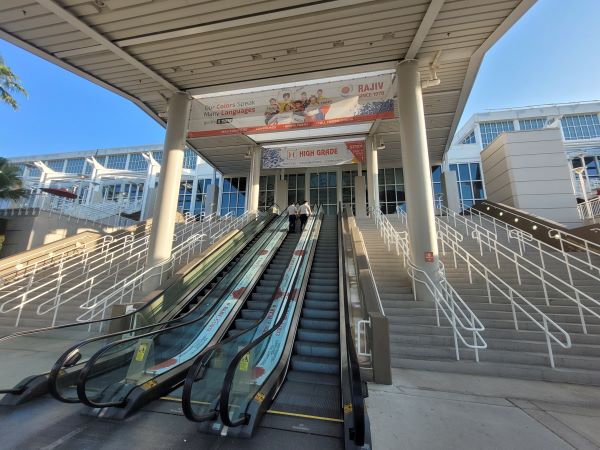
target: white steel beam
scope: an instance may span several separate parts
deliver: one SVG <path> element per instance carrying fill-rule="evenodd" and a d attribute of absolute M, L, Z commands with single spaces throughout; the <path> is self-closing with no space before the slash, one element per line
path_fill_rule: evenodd
<path fill-rule="evenodd" d="M 116 45 L 105 37 L 86 24 L 77 17 L 67 11 L 53 0 L 37 0 L 38 3 L 49 11 L 67 22 L 81 32 L 108 50 L 134 67 L 147 75 L 170 91 L 175 92 L 180 91 L 177 87 Z"/>
<path fill-rule="evenodd" d="M 435 20 L 445 1 L 446 0 L 431 0 L 430 4 L 413 39 L 411 44 L 404 57 L 404 59 L 415 59 Z"/>

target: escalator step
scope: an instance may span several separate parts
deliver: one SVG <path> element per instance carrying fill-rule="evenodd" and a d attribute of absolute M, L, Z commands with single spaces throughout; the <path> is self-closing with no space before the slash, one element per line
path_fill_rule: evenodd
<path fill-rule="evenodd" d="M 338 298 L 337 294 L 328 293 L 312 292 L 308 291 L 306 295 L 306 298 L 310 300 L 323 301 L 330 302 L 328 301 L 333 301 L 338 302 Z"/>
<path fill-rule="evenodd" d="M 330 343 L 337 344 L 339 341 L 339 332 L 335 332 L 326 330 L 320 330 L 304 329 L 300 328 L 297 335 L 299 340 L 312 342 L 323 343 Z"/>
<path fill-rule="evenodd" d="M 294 345 L 294 349 L 296 354 L 304 356 L 311 356 L 325 358 L 339 358 L 339 345 L 333 344 L 314 343 L 310 342 L 300 341 L 296 341 Z"/>
<path fill-rule="evenodd" d="M 338 290 L 337 282 L 333 285 L 325 286 L 327 285 L 315 285 L 310 282 L 309 283 L 307 290 L 309 292 L 322 293 L 337 294 Z"/>
<path fill-rule="evenodd" d="M 302 312 L 302 317 L 309 319 L 318 319 L 333 320 L 337 320 L 339 312 L 337 308 L 335 309 L 316 309 L 305 307 Z"/>
<path fill-rule="evenodd" d="M 328 374 L 305 372 L 303 371 L 289 370 L 287 374 L 287 379 L 291 381 L 312 384 L 318 384 L 334 386 L 339 386 L 340 382 L 339 374 L 332 375 Z"/>
<path fill-rule="evenodd" d="M 305 308 L 312 310 L 332 310 L 336 311 L 336 316 L 339 309 L 339 305 L 337 300 L 333 301 L 318 300 L 320 299 L 315 300 L 307 298 L 304 302 Z"/>
<path fill-rule="evenodd" d="M 256 321 L 262 318 L 263 312 L 262 310 L 247 309 L 243 309 L 241 312 L 242 318 L 248 320 Z"/>
<path fill-rule="evenodd" d="M 325 320 L 315 319 L 301 318 L 300 321 L 302 328 L 321 331 L 321 330 L 328 331 L 334 331 L 339 329 L 339 324 L 337 320 Z"/>
<path fill-rule="evenodd" d="M 260 310 L 264 311 L 269 305 L 269 302 L 266 301 L 248 300 L 246 304 L 249 309 L 256 310 Z"/>
<path fill-rule="evenodd" d="M 334 375 L 335 374 L 339 374 L 339 360 L 336 358 L 325 358 L 309 356 L 293 355 L 291 359 L 291 366 L 293 370 Z"/>
<path fill-rule="evenodd" d="M 256 324 L 256 320 L 249 320 L 241 318 L 239 318 L 235 320 L 235 327 L 238 329 L 244 330 L 251 327 Z"/>

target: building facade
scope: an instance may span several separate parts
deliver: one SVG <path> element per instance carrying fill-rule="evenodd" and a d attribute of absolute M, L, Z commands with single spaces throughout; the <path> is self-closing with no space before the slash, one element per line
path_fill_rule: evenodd
<path fill-rule="evenodd" d="M 581 201 L 588 195 L 593 195 L 600 186 L 600 101 L 592 101 L 495 110 L 474 114 L 456 134 L 449 151 L 446 156 L 445 166 L 452 170 L 458 167 L 459 185 L 459 192 L 464 208 L 470 206 L 471 202 L 467 195 L 473 194 L 473 200 L 485 197 L 483 175 L 479 174 L 481 183 L 472 183 L 472 191 L 468 188 L 467 179 L 468 173 L 464 164 L 480 164 L 480 153 L 501 134 L 519 131 L 537 130 L 547 128 L 555 128 L 559 130 L 565 152 L 565 161 L 570 171 L 574 195 Z M 463 177 L 465 182 L 463 191 Z"/>

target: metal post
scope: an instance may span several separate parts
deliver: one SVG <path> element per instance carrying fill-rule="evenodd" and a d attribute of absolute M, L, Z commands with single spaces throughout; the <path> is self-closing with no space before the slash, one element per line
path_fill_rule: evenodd
<path fill-rule="evenodd" d="M 258 210 L 259 204 L 259 184 L 260 178 L 261 158 L 262 152 L 259 146 L 251 150 L 251 164 L 249 181 L 248 185 L 249 189 L 248 196 L 248 211 L 254 211 Z"/>
<path fill-rule="evenodd" d="M 148 268 L 155 266 L 169 258 L 171 254 L 177 207 L 184 154 L 186 133 L 190 107 L 190 100 L 187 94 L 182 92 L 178 92 L 173 94 L 169 102 L 168 120 L 164 148 L 164 156 L 156 199 L 153 214 L 153 220 L 146 262 Z M 145 288 L 150 290 L 157 287 L 150 279 L 148 283 L 143 284 Z"/>
<path fill-rule="evenodd" d="M 378 182 L 378 154 L 374 136 L 370 140 L 370 145 L 367 145 L 366 153 L 367 171 L 367 181 L 368 201 L 369 207 L 374 211 L 379 211 Z"/>
<path fill-rule="evenodd" d="M 438 247 L 435 223 L 435 215 L 432 201 L 433 195 L 432 191 L 431 168 L 429 159 L 420 76 L 417 60 L 404 60 L 398 64 L 396 68 L 398 91 L 398 106 L 401 140 L 401 147 L 406 199 L 408 228 L 410 242 L 411 258 L 416 267 L 426 272 L 436 286 L 439 280 L 439 273 L 437 269 L 439 265 Z M 426 289 L 419 289 L 420 299 L 432 300 Z"/>

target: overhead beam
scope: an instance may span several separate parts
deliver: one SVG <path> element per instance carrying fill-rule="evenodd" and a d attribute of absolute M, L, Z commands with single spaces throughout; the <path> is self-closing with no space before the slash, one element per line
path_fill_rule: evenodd
<path fill-rule="evenodd" d="M 404 59 L 415 59 L 420 49 L 439 13 L 444 4 L 445 0 L 431 0 L 430 4 L 413 39 L 411 44 L 404 57 Z"/>
<path fill-rule="evenodd" d="M 150 77 L 170 91 L 175 92 L 179 90 L 177 87 L 122 49 L 69 12 L 53 0 L 37 0 L 38 3 L 52 13 L 64 20 L 97 43 L 134 67 Z"/>

